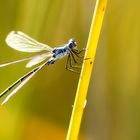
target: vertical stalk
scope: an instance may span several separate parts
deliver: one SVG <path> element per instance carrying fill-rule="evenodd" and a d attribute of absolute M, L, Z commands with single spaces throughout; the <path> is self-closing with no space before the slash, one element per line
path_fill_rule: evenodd
<path fill-rule="evenodd" d="M 79 80 L 76 96 L 73 109 L 72 114 L 68 131 L 66 140 L 77 140 L 81 122 L 82 117 L 84 108 L 85 107 L 86 99 L 89 83 L 92 70 L 94 63 L 95 55 L 100 33 L 102 24 L 105 11 L 107 2 L 107 0 L 97 0 L 96 3 L 95 9 L 92 21 L 89 35 L 85 57 L 82 68 L 81 74 Z"/>

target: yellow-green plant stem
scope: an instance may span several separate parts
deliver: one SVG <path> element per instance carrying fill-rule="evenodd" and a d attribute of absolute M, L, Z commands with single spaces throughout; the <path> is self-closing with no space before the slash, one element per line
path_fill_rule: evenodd
<path fill-rule="evenodd" d="M 102 24 L 105 11 L 107 2 L 107 0 L 97 0 L 96 3 L 95 10 L 92 21 L 91 26 L 90 32 L 87 45 L 84 62 L 83 63 L 82 69 L 78 85 L 76 96 L 73 109 L 72 114 L 68 131 L 66 140 L 77 140 L 81 122 L 82 117 L 84 108 L 85 107 L 86 99 L 89 83 L 92 70 L 94 62 L 96 51 L 97 46 L 101 29 Z"/>

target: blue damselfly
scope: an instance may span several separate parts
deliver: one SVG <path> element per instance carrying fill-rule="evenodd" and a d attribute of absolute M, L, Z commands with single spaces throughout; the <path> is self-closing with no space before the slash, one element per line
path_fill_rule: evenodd
<path fill-rule="evenodd" d="M 45 44 L 39 42 L 25 34 L 19 31 L 13 31 L 9 33 L 6 39 L 6 43 L 12 48 L 19 51 L 26 52 L 30 52 L 30 53 L 43 51 L 46 50 L 47 52 L 26 58 L 2 64 L 0 64 L 0 67 L 8 66 L 9 65 L 20 62 L 24 61 L 29 60 L 29 61 L 26 66 L 27 67 L 31 67 L 40 63 L 46 60 L 44 63 L 36 67 L 26 74 L 20 78 L 6 89 L 0 94 L 0 97 L 4 96 L 7 93 L 12 90 L 13 90 L 5 99 L 2 103 L 3 104 L 7 102 L 11 97 L 12 96 L 25 84 L 40 70 L 45 66 L 48 65 L 53 64 L 58 60 L 64 57 L 65 56 L 67 56 L 66 69 L 71 71 L 74 72 L 78 72 L 79 67 L 72 64 L 72 60 L 74 63 L 78 63 L 75 57 L 79 58 L 83 57 L 80 54 L 85 50 L 83 49 L 79 51 L 77 48 L 77 45 L 75 40 L 74 39 L 70 39 L 68 43 L 59 47 L 52 48 L 49 46 Z"/>

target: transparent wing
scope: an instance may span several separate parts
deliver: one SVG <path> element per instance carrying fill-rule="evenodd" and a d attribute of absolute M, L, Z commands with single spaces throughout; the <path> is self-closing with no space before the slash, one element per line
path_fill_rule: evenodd
<path fill-rule="evenodd" d="M 36 71 L 30 74 L 29 75 L 26 79 L 25 77 L 25 80 L 24 80 L 11 92 L 5 99 L 2 103 L 1 105 L 5 104 L 14 94 L 18 92 L 18 90 L 26 84 L 36 73 L 39 69 L 36 69 Z"/>
<path fill-rule="evenodd" d="M 26 67 L 32 67 L 32 66 L 42 62 L 43 61 L 47 58 L 52 56 L 52 53 L 48 52 L 48 53 L 41 54 L 37 56 L 32 59 L 27 63 Z"/>
<path fill-rule="evenodd" d="M 0 94 L 0 98 L 1 97 L 6 94 L 6 93 L 12 89 L 16 86 L 17 86 L 5 99 L 2 103 L 1 105 L 5 104 L 16 92 L 17 94 L 17 91 L 25 85 L 33 76 L 47 64 L 47 62 L 46 62 L 41 65 L 33 69 L 33 70 L 26 74 L 22 77 L 19 79 L 5 90 L 4 92 Z"/>
<path fill-rule="evenodd" d="M 26 52 L 38 52 L 43 50 L 52 51 L 53 49 L 47 45 L 39 42 L 33 39 L 27 35 L 19 31 L 13 31 L 9 33 L 6 39 L 6 43 L 12 48 L 19 51 Z"/>
<path fill-rule="evenodd" d="M 14 94 L 18 92 L 18 90 L 26 84 L 36 73 L 37 72 L 33 73 L 26 78 L 25 80 L 20 83 L 22 84 L 20 84 L 7 96 L 1 104 L 2 105 L 6 103 Z"/>
<path fill-rule="evenodd" d="M 47 53 L 40 54 L 38 55 L 25 58 L 13 61 L 1 64 L 0 63 L 0 67 L 3 67 L 17 63 L 25 61 L 30 60 L 27 64 L 26 67 L 30 67 L 39 63 L 46 59 L 47 57 L 51 57 L 53 54 L 51 52 L 47 52 Z"/>
<path fill-rule="evenodd" d="M 4 67 L 9 65 L 21 62 L 28 60 L 30 60 L 34 58 L 35 57 L 37 56 L 32 56 L 30 57 L 29 57 L 17 60 L 5 63 L 1 64 L 0 63 L 0 67 Z"/>

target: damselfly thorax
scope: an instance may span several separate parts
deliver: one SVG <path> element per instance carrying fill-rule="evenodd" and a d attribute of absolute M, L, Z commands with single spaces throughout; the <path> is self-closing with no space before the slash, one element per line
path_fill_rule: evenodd
<path fill-rule="evenodd" d="M 29 61 L 26 66 L 27 67 L 31 67 L 44 61 L 45 61 L 44 63 L 38 66 L 26 74 L 11 85 L 5 90 L 0 94 L 0 97 L 4 96 L 7 92 L 12 90 L 12 91 L 6 98 L 2 103 L 3 104 L 8 101 L 11 96 L 12 96 L 25 84 L 40 70 L 46 65 L 54 64 L 56 61 L 64 57 L 65 56 L 67 56 L 66 69 L 71 71 L 74 72 L 78 73 L 79 66 L 73 66 L 72 60 L 76 65 L 78 62 L 75 57 L 80 58 L 81 58 L 80 54 L 85 50 L 83 48 L 81 51 L 77 50 L 77 45 L 74 39 L 70 39 L 68 43 L 59 47 L 52 48 L 49 46 L 45 44 L 41 43 L 37 41 L 25 34 L 19 31 L 13 31 L 9 33 L 6 39 L 6 43 L 12 48 L 19 51 L 26 52 L 30 52 L 30 53 L 43 51 L 45 50 L 48 52 L 34 56 L 6 63 L 2 64 L 0 64 L 0 67 L 2 67 L 16 63 L 24 61 L 29 60 Z M 48 60 L 46 59 L 49 58 Z"/>
<path fill-rule="evenodd" d="M 69 44 L 67 44 L 62 47 L 58 47 L 53 49 L 52 53 L 52 57 L 48 60 L 48 64 L 54 64 L 55 61 L 62 58 L 63 57 L 67 55 L 70 55 L 71 51 L 75 49 L 73 48 L 76 48 L 77 45 L 74 39 L 70 39 L 68 43 Z"/>

